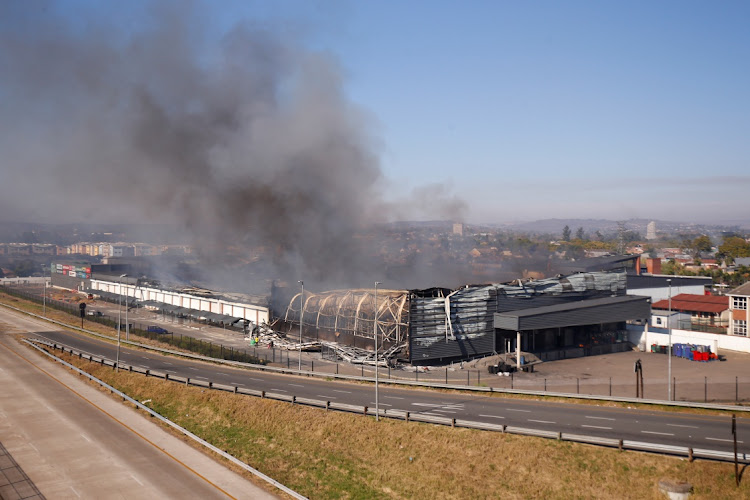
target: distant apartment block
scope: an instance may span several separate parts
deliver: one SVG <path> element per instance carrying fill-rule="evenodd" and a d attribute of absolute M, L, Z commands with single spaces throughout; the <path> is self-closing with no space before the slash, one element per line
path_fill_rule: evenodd
<path fill-rule="evenodd" d="M 463 224 L 461 223 L 454 223 L 453 226 L 453 233 L 454 235 L 463 236 Z"/>
<path fill-rule="evenodd" d="M 651 221 L 647 226 L 646 231 L 646 239 L 649 240 L 653 240 L 657 238 L 656 229 L 656 225 L 655 221 Z"/>

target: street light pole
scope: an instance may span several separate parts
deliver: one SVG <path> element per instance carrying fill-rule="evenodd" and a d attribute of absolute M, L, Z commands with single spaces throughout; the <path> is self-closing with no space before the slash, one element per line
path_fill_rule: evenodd
<path fill-rule="evenodd" d="M 671 294 L 672 296 L 671 287 L 672 279 L 666 279 L 669 286 L 668 305 L 668 317 L 667 319 L 668 335 L 668 400 L 673 401 L 672 386 L 672 339 L 671 316 L 672 309 L 671 306 Z"/>
<path fill-rule="evenodd" d="M 126 295 L 125 299 L 126 305 L 125 313 L 126 325 L 126 341 L 129 341 L 129 330 L 128 311 L 129 307 L 128 290 L 127 283 L 126 286 Z"/>
<path fill-rule="evenodd" d="M 121 314 L 122 292 L 122 279 L 128 276 L 125 274 L 120 275 L 119 287 L 118 300 L 118 320 L 117 333 L 118 337 L 117 342 L 116 368 L 116 372 L 119 372 L 120 349 L 121 325 Z M 127 310 L 126 315 L 127 317 Z"/>
<path fill-rule="evenodd" d="M 301 279 L 297 282 L 301 285 L 300 304 L 299 332 L 299 342 L 298 365 L 298 370 L 302 371 L 301 370 L 301 361 L 302 339 L 302 329 L 304 302 L 304 283 Z"/>
<path fill-rule="evenodd" d="M 379 421 L 379 409 L 378 386 L 379 377 L 378 366 L 378 307 L 377 294 L 378 286 L 382 283 L 377 281 L 375 283 L 375 291 L 374 295 L 375 303 L 374 328 L 375 356 L 375 395 L 376 417 L 376 421 Z"/>

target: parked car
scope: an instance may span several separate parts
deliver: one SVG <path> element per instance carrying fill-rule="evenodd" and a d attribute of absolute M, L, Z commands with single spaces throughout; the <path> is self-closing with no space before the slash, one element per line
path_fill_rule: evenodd
<path fill-rule="evenodd" d="M 153 325 L 149 325 L 148 327 L 147 325 L 147 331 L 150 332 L 160 334 L 164 334 L 169 333 L 169 331 L 161 327 Z"/>

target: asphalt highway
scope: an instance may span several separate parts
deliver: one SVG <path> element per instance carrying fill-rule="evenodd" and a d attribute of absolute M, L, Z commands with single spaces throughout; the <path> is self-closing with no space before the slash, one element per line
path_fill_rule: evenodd
<path fill-rule="evenodd" d="M 613 439 L 620 439 L 727 452 L 733 451 L 731 417 L 645 410 L 640 409 L 526 400 L 490 396 L 396 388 L 380 383 L 379 404 L 382 409 L 394 409 L 429 415 L 550 431 L 570 433 Z M 374 408 L 375 403 L 373 386 L 251 370 L 189 360 L 122 347 L 120 356 L 121 362 L 172 375 L 276 393 Z M 4 319 L 29 332 L 29 336 L 56 342 L 95 355 L 115 359 L 116 345 L 72 333 L 52 329 L 46 323 L 0 310 Z M 737 417 L 738 451 L 750 455 L 750 418 Z"/>

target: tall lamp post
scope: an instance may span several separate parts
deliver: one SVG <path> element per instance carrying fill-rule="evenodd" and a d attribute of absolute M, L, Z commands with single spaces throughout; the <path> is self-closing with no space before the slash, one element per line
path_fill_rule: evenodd
<path fill-rule="evenodd" d="M 298 365 L 298 370 L 302 371 L 301 370 L 301 361 L 302 339 L 302 329 L 304 301 L 304 283 L 301 279 L 297 282 L 301 285 L 300 304 L 299 332 L 299 342 Z"/>
<path fill-rule="evenodd" d="M 117 343 L 116 368 L 116 371 L 119 372 L 120 346 L 121 322 L 121 313 L 122 291 L 122 279 L 128 276 L 126 274 L 122 274 L 120 277 L 118 299 L 118 317 L 117 336 L 118 334 Z M 126 318 L 127 316 L 127 310 L 126 312 Z"/>
<path fill-rule="evenodd" d="M 668 316 L 667 320 L 668 334 L 668 400 L 673 401 L 672 386 L 672 339 L 671 316 L 672 309 L 671 306 L 671 294 L 672 296 L 671 287 L 672 279 L 666 279 L 669 286 L 668 305 Z"/>
<path fill-rule="evenodd" d="M 375 291 L 374 296 L 375 304 L 374 327 L 375 356 L 375 395 L 376 417 L 376 421 L 379 421 L 379 409 L 378 386 L 379 377 L 378 364 L 378 307 L 377 294 L 378 286 L 382 283 L 377 281 L 375 283 Z"/>
<path fill-rule="evenodd" d="M 47 283 L 45 274 L 43 273 L 43 316 L 46 317 L 46 295 Z"/>

